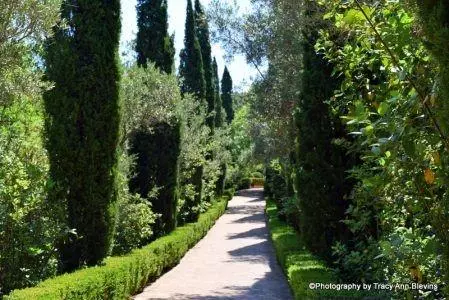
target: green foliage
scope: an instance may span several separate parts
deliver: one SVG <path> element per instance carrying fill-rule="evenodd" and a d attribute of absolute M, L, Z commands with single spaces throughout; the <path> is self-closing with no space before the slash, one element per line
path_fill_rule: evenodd
<path fill-rule="evenodd" d="M 266 166 L 265 171 L 265 178 L 266 178 L 264 187 L 265 191 L 264 194 L 271 199 L 274 199 L 278 209 L 281 210 L 283 209 L 283 199 L 292 195 L 288 195 L 286 177 L 283 171 L 281 162 L 277 159 L 272 161 Z"/>
<path fill-rule="evenodd" d="M 57 223 L 59 214 L 58 208 L 51 205 L 47 200 L 48 187 L 51 183 L 48 178 L 49 162 L 42 142 L 43 120 L 42 100 L 37 96 L 33 99 L 22 96 L 3 108 L 0 113 L 0 259 L 0 295 L 16 288 L 26 287 L 55 274 L 57 265 L 57 257 L 55 249 L 55 241 L 62 233 L 61 225 Z"/>
<path fill-rule="evenodd" d="M 33 55 L 40 53 L 44 37 L 51 35 L 51 29 L 59 19 L 59 8 L 62 0 L 30 0 L 26 1 L 6 0 L 0 3 L 0 14 L 2 17 L 0 28 L 1 35 L 0 42 L 0 105 L 2 106 L 11 104 L 16 98 L 26 96 L 31 98 L 41 93 L 43 89 L 48 88 L 49 84 L 42 81 L 42 74 L 30 66 L 36 62 L 33 62 Z"/>
<path fill-rule="evenodd" d="M 437 72 L 435 86 L 435 93 L 433 96 L 433 111 L 438 120 L 438 123 L 445 137 L 446 153 L 448 143 L 447 138 L 449 133 L 448 120 L 449 105 L 447 101 L 449 94 L 449 89 L 448 85 L 449 81 L 449 63 L 448 56 L 445 55 L 449 38 L 449 14 L 448 16 L 449 7 L 447 1 L 430 1 L 409 1 L 416 4 L 417 8 L 416 10 L 423 30 L 423 36 L 426 42 L 426 47 L 431 54 L 438 67 Z M 442 243 L 444 255 L 445 281 L 447 282 L 449 278 L 449 238 L 447 234 L 447 224 L 449 224 L 449 216 L 445 213 L 440 212 L 435 228 Z M 441 199 L 442 203 L 442 210 L 446 212 L 449 205 L 447 196 L 445 193 Z M 449 289 L 447 286 L 444 291 L 449 295 Z"/>
<path fill-rule="evenodd" d="M 237 187 L 238 190 L 245 189 L 250 189 L 251 187 L 251 179 L 249 178 L 242 178 L 238 184 Z"/>
<path fill-rule="evenodd" d="M 222 105 L 225 110 L 226 114 L 226 119 L 229 125 L 231 123 L 234 118 L 234 113 L 232 95 L 233 86 L 232 79 L 227 68 L 228 67 L 225 67 L 221 83 L 221 93 Z"/>
<path fill-rule="evenodd" d="M 174 76 L 159 72 L 153 64 L 148 64 L 146 68 L 132 67 L 126 71 L 121 86 L 121 95 L 124 111 L 123 133 L 124 139 L 123 144 L 128 154 L 135 157 L 135 164 L 132 172 L 134 176 L 129 178 L 131 194 L 138 193 L 141 198 L 148 199 L 152 204 L 152 209 L 156 214 L 161 214 L 161 218 L 157 224 L 157 234 L 169 232 L 176 227 L 176 207 L 178 196 L 178 175 L 180 148 L 180 128 L 176 109 L 182 99 Z M 157 190 L 156 196 L 151 194 Z"/>
<path fill-rule="evenodd" d="M 180 58 L 179 74 L 182 94 L 190 93 L 196 96 L 201 103 L 206 96 L 206 85 L 204 69 L 201 48 L 198 38 L 197 27 L 195 20 L 194 13 L 191 0 L 188 0 L 187 5 L 186 21 L 185 26 L 184 47 L 181 51 Z"/>
<path fill-rule="evenodd" d="M 182 100 L 177 108 L 181 123 L 181 142 L 180 165 L 180 186 L 179 213 L 179 221 L 183 223 L 194 219 L 201 210 L 201 204 L 203 197 L 203 169 L 206 162 L 206 156 L 208 153 L 208 143 L 210 135 L 210 130 L 205 123 L 206 112 L 206 108 L 191 97 L 186 95 Z"/>
<path fill-rule="evenodd" d="M 294 295 L 296 300 L 314 298 L 332 299 L 333 297 L 350 298 L 362 298 L 363 294 L 356 291 L 344 291 L 313 289 L 309 288 L 309 283 L 338 283 L 338 279 L 333 271 L 315 256 L 307 250 L 305 245 L 301 238 L 294 229 L 278 219 L 276 205 L 272 202 L 268 201 L 266 211 L 268 218 L 268 224 L 278 260 L 283 269 Z M 370 296 L 374 296 L 371 292 Z"/>
<path fill-rule="evenodd" d="M 55 87 L 44 95 L 47 116 L 46 125 L 48 138 L 47 145 L 51 165 L 50 172 L 51 178 L 54 183 L 51 198 L 55 205 L 67 205 L 67 225 L 77 233 L 62 241 L 60 247 L 62 270 L 72 270 L 84 264 L 92 265 L 101 261 L 110 252 L 114 230 L 115 219 L 117 153 L 120 118 L 117 53 L 119 43 L 120 21 L 120 1 L 116 0 L 107 2 L 82 0 L 71 6 L 70 1 L 64 1 L 62 8 L 63 15 L 67 21 L 67 26 L 55 27 L 55 36 L 47 43 L 46 66 L 46 79 L 55 82 Z"/>
<path fill-rule="evenodd" d="M 155 213 L 161 214 L 161 224 L 158 225 L 158 233 L 167 233 L 173 230 L 176 226 L 176 211 L 178 195 L 178 159 L 180 152 L 180 128 L 179 124 L 171 125 L 164 123 L 157 123 L 152 126 L 151 132 L 140 131 L 136 131 L 130 139 L 131 146 L 128 153 L 136 156 L 136 176 L 130 180 L 130 189 L 132 193 L 138 193 L 143 198 L 149 198 Z M 157 197 L 151 197 L 150 194 L 153 189 L 157 189 Z"/>
<path fill-rule="evenodd" d="M 118 178 L 118 192 L 117 215 L 116 228 L 115 232 L 113 249 L 112 254 L 119 255 L 127 253 L 148 243 L 153 236 L 154 232 L 153 227 L 157 218 L 161 216 L 152 212 L 151 203 L 146 199 L 141 198 L 138 194 L 132 194 L 129 190 L 129 180 L 133 177 L 132 170 L 134 159 L 125 152 L 120 155 L 119 163 Z"/>
<path fill-rule="evenodd" d="M 6 297 L 7 300 L 22 299 L 34 299 L 38 300 L 63 299 L 123 299 L 135 294 L 149 283 L 157 278 L 166 270 L 175 266 L 190 248 L 194 245 L 205 235 L 215 222 L 224 212 L 228 198 L 214 203 L 210 209 L 199 217 L 198 221 L 178 228 L 168 235 L 160 238 L 140 249 L 135 250 L 124 256 L 111 257 L 105 260 L 104 265 L 80 270 L 69 274 L 65 274 L 45 281 L 33 288 L 14 291 Z"/>
<path fill-rule="evenodd" d="M 339 119 L 331 114 L 331 110 L 327 103 L 338 84 L 338 80 L 332 76 L 332 65 L 328 64 L 322 57 L 316 54 L 313 47 L 317 38 L 316 28 L 306 28 L 302 49 L 303 50 L 302 63 L 303 70 L 302 77 L 301 93 L 296 114 L 297 138 L 297 161 L 296 188 L 300 210 L 300 229 L 304 241 L 312 251 L 330 259 L 331 245 L 336 241 L 348 238 L 347 230 L 340 220 L 344 218 L 345 211 L 348 206 L 346 199 L 352 188 L 351 182 L 346 179 L 346 170 L 350 169 L 351 163 L 350 157 L 346 156 L 346 150 L 333 140 L 346 136 Z M 307 3 L 304 15 L 305 21 L 311 22 L 315 19 L 319 19 L 321 15 L 315 3 Z"/>
<path fill-rule="evenodd" d="M 213 68 L 213 78 L 215 97 L 215 127 L 221 127 L 223 124 L 223 112 L 222 101 L 220 93 L 220 84 L 218 74 L 218 68 L 217 63 L 215 58 L 214 56 L 212 68 Z"/>
<path fill-rule="evenodd" d="M 168 35 L 168 29 L 167 0 L 139 0 L 136 7 L 138 17 L 137 18 L 138 31 L 136 41 L 137 62 L 139 66 L 146 66 L 147 62 L 150 61 L 154 63 L 156 67 L 168 74 L 172 73 L 174 65 L 174 57 L 175 53 L 174 44 L 174 38 Z"/>
<path fill-rule="evenodd" d="M 44 115 L 41 93 L 51 85 L 42 80 L 42 73 L 39 69 L 35 57 L 41 54 L 43 37 L 51 35 L 51 29 L 59 19 L 60 0 L 50 1 L 6 1 L 0 2 L 1 23 L 0 28 L 0 144 L 0 297 L 14 288 L 20 288 L 32 285 L 43 279 L 55 274 L 57 266 L 57 257 L 55 249 L 55 241 L 62 233 L 63 225 L 58 222 L 60 210 L 47 201 L 47 193 L 51 182 L 48 177 L 49 163 L 42 136 L 44 128 Z"/>
<path fill-rule="evenodd" d="M 334 248 L 342 272 L 349 280 L 401 282 L 430 282 L 441 285 L 445 268 L 442 257 L 445 246 L 445 235 L 440 230 L 446 227 L 445 215 L 446 165 L 447 155 L 439 135 L 433 126 L 418 94 L 423 92 L 428 93 L 430 111 L 440 110 L 434 88 L 435 69 L 431 63 L 429 55 L 423 43 L 414 35 L 415 21 L 399 2 L 384 3 L 374 11 L 364 8 L 390 51 L 376 38 L 372 28 L 365 18 L 360 18 L 360 9 L 351 2 L 344 4 L 333 2 L 326 4 L 329 13 L 325 16 L 335 24 L 334 29 L 323 31 L 316 47 L 335 66 L 334 72 L 342 77 L 342 83 L 335 93 L 332 103 L 333 109 L 342 113 L 347 127 L 354 138 L 350 145 L 351 150 L 361 153 L 361 162 L 351 172 L 351 176 L 359 181 L 352 195 L 352 205 L 348 208 L 346 222 L 354 237 L 354 243 L 343 245 L 338 243 Z M 414 297 L 421 293 L 431 297 L 441 297 L 440 291 L 399 291 L 397 297 Z M 345 36 L 352 37 L 344 41 Z"/>
<path fill-rule="evenodd" d="M 215 92 L 214 71 L 212 62 L 211 49 L 209 34 L 209 28 L 207 19 L 203 8 L 199 0 L 195 0 L 195 22 L 197 35 L 201 50 L 204 73 L 205 82 L 206 86 L 206 91 L 205 95 L 207 104 L 207 114 L 208 112 L 206 123 L 211 129 L 212 134 L 215 126 Z"/>

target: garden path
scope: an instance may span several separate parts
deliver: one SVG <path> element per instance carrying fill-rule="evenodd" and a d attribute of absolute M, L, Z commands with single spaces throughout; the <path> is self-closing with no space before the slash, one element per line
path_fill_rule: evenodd
<path fill-rule="evenodd" d="M 228 210 L 216 223 L 204 238 L 186 254 L 179 264 L 145 289 L 141 294 L 134 296 L 135 300 L 152 299 L 178 299 L 219 300 L 223 299 L 286 300 L 292 299 L 291 292 L 285 277 L 276 260 L 274 249 L 271 243 L 264 213 L 265 203 L 262 189 L 251 189 L 242 191 L 229 202 Z"/>

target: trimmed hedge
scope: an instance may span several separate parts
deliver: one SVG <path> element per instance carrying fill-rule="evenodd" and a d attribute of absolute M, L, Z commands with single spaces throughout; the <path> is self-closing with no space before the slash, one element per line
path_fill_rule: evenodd
<path fill-rule="evenodd" d="M 189 249 L 197 243 L 208 231 L 225 211 L 228 199 L 224 197 L 219 201 L 213 204 L 209 210 L 200 216 L 197 222 L 188 224 L 175 230 L 168 235 L 158 239 L 143 248 L 134 250 L 129 255 L 107 258 L 103 265 L 84 269 L 68 274 L 62 275 L 42 282 L 35 287 L 14 291 L 4 299 L 10 300 L 29 299 L 37 300 L 76 299 L 126 299 L 142 290 L 148 283 L 153 281 L 157 278 L 166 270 L 176 265 Z"/>
<path fill-rule="evenodd" d="M 335 273 L 306 249 L 297 232 L 290 226 L 279 220 L 275 203 L 273 201 L 267 200 L 266 212 L 271 236 L 276 252 L 277 258 L 286 275 L 295 299 L 323 299 L 344 298 L 349 299 L 360 298 L 367 295 L 357 291 L 315 290 L 309 288 L 309 283 L 339 283 L 338 279 Z"/>

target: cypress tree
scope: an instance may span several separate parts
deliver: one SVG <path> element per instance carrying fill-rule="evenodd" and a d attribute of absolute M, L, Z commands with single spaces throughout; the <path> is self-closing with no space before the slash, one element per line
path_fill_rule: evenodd
<path fill-rule="evenodd" d="M 220 93 L 220 86 L 218 74 L 218 69 L 217 62 L 214 56 L 212 67 L 213 71 L 213 78 L 215 98 L 215 127 L 218 128 L 223 126 L 223 122 L 222 105 Z M 226 182 L 227 170 L 227 165 L 223 163 L 220 167 L 220 174 L 216 184 L 216 195 L 222 195 L 224 192 Z"/>
<path fill-rule="evenodd" d="M 54 83 L 54 88 L 44 94 L 45 105 L 47 116 L 46 121 L 47 145 L 50 161 L 50 173 L 53 185 L 50 197 L 58 205 L 65 204 L 67 208 L 66 215 L 68 228 L 76 230 L 76 234 L 64 239 L 59 246 L 63 271 L 69 271 L 77 268 L 84 264 L 91 265 L 99 263 L 110 251 L 115 221 L 117 151 L 119 136 L 120 111 L 118 91 L 119 72 L 117 59 L 120 28 L 120 0 L 105 1 L 95 0 L 65 0 L 62 4 L 62 14 L 67 20 L 67 27 L 55 27 L 55 36 L 47 43 L 46 64 L 46 78 Z"/>
<path fill-rule="evenodd" d="M 167 0 L 139 0 L 136 7 L 137 11 L 137 18 L 138 30 L 136 42 L 137 62 L 139 66 L 145 66 L 148 60 L 154 62 L 157 67 L 168 74 L 172 72 L 174 61 L 174 56 L 175 52 L 174 47 L 174 37 L 168 35 L 168 29 Z"/>
<path fill-rule="evenodd" d="M 303 70 L 301 84 L 301 93 L 298 105 L 298 112 L 295 117 L 298 135 L 297 139 L 296 178 L 297 192 L 301 214 L 299 218 L 300 230 L 306 245 L 313 251 L 326 259 L 330 259 L 332 245 L 337 241 L 346 242 L 349 233 L 346 227 L 341 221 L 345 216 L 348 203 L 345 199 L 352 189 L 352 181 L 348 180 L 346 171 L 350 169 L 352 160 L 347 155 L 343 146 L 336 145 L 332 140 L 346 136 L 340 120 L 332 115 L 327 101 L 333 96 L 333 92 L 339 85 L 339 81 L 332 77 L 333 66 L 328 63 L 322 56 L 317 55 L 314 46 L 318 36 L 316 29 L 304 29 L 304 39 L 302 43 L 303 63 Z M 321 20 L 321 15 L 314 2 L 307 2 L 307 7 L 304 17 L 310 21 Z"/>
<path fill-rule="evenodd" d="M 206 85 L 204 73 L 202 56 L 200 44 L 197 35 L 194 14 L 191 0 L 188 0 L 187 5 L 187 10 L 185 27 L 184 48 L 181 52 L 180 57 L 180 65 L 179 73 L 181 81 L 181 89 L 182 93 L 192 93 L 202 102 L 206 95 Z"/>
<path fill-rule="evenodd" d="M 215 99 L 213 75 L 213 70 L 211 54 L 211 49 L 209 33 L 209 28 L 207 19 L 202 6 L 199 0 L 195 0 L 195 21 L 197 34 L 201 50 L 206 88 L 206 95 L 207 108 L 208 116 L 206 120 L 207 125 L 211 128 L 212 132 L 215 126 L 215 120 L 214 116 L 215 112 Z"/>
<path fill-rule="evenodd" d="M 214 88 L 215 98 L 214 96 L 215 102 L 215 127 L 221 127 L 223 124 L 222 103 L 221 97 L 220 94 L 220 86 L 218 74 L 218 68 L 217 63 L 215 58 L 214 56 L 212 68 L 213 70 L 213 76 Z"/>
<path fill-rule="evenodd" d="M 184 48 L 181 52 L 180 57 L 180 68 L 179 73 L 181 81 L 181 93 L 190 93 L 196 96 L 199 102 L 203 103 L 206 96 L 206 85 L 204 73 L 202 56 L 200 44 L 197 35 L 195 18 L 191 0 L 187 0 L 187 6 L 184 43 Z M 191 205 L 194 206 L 199 205 L 202 199 L 202 194 L 203 186 L 202 181 L 204 170 L 204 166 L 197 166 L 193 175 L 191 181 L 195 188 L 196 195 L 194 201 Z M 192 221 L 196 219 L 198 215 L 194 215 L 190 221 Z"/>
<path fill-rule="evenodd" d="M 225 110 L 226 114 L 226 119 L 229 125 L 229 123 L 231 123 L 234 118 L 234 114 L 232 96 L 233 82 L 228 70 L 227 67 L 225 67 L 221 83 L 222 85 L 222 95 L 221 100 L 222 98 L 222 104 Z"/>

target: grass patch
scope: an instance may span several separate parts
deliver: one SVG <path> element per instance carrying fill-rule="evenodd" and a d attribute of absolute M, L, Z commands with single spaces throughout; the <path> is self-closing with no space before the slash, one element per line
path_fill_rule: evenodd
<path fill-rule="evenodd" d="M 286 275 L 295 299 L 359 299 L 369 295 L 360 291 L 311 289 L 308 284 L 315 283 L 340 283 L 334 272 L 321 261 L 308 251 L 302 242 L 298 233 L 290 226 L 280 220 L 277 215 L 277 209 L 274 202 L 267 200 L 266 212 L 271 236 L 276 252 L 277 258 Z"/>
<path fill-rule="evenodd" d="M 127 255 L 107 258 L 103 265 L 79 270 L 69 274 L 65 274 L 43 281 L 35 287 L 16 290 L 4 298 L 8 300 L 51 300 L 62 299 L 66 300 L 75 299 L 128 299 L 130 295 L 140 292 L 144 287 L 157 278 L 165 271 L 176 265 L 189 249 L 193 246 L 204 236 L 226 209 L 228 197 L 224 197 L 212 205 L 208 211 L 200 215 L 198 221 L 178 228 L 169 234 L 156 240 L 143 248 L 134 250 Z"/>

